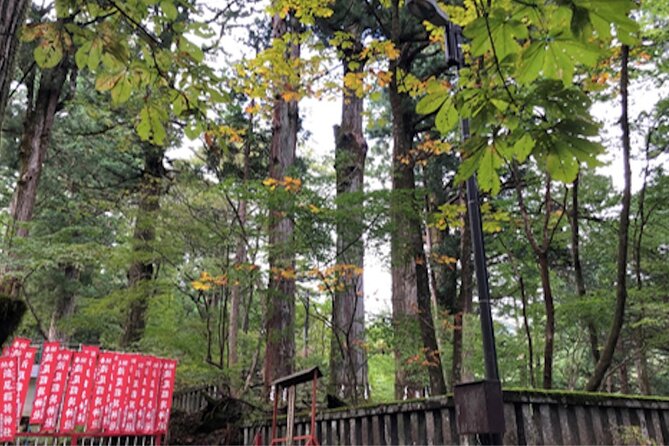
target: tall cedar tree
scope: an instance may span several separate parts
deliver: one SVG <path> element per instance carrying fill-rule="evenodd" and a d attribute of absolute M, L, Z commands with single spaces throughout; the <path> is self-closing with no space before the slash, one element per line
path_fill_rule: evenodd
<path fill-rule="evenodd" d="M 267 388 L 277 378 L 292 373 L 295 353 L 294 326 L 295 322 L 295 296 L 296 286 L 294 278 L 275 272 L 295 270 L 294 236 L 294 223 L 275 203 L 270 210 L 269 235 L 269 257 L 270 275 L 267 298 L 266 333 L 267 339 L 264 366 L 264 383 Z M 269 177 L 280 181 L 289 174 L 295 162 L 299 117 L 298 102 L 295 100 L 285 101 L 281 91 L 277 91 L 274 101 L 270 155 Z M 285 19 L 276 14 L 273 19 L 272 38 L 281 40 L 287 33 L 296 31 L 296 20 L 290 16 Z M 300 56 L 300 47 L 295 41 L 288 45 L 286 59 L 297 60 Z"/>
<path fill-rule="evenodd" d="M 5 109 L 7 104 L 9 92 L 9 88 L 13 78 L 15 56 L 17 51 L 18 43 L 18 32 L 25 18 L 26 13 L 30 0 L 0 0 L 0 129 L 2 122 Z"/>
<path fill-rule="evenodd" d="M 427 47 L 427 42 L 421 42 L 417 47 L 404 41 L 403 29 L 405 12 L 397 0 L 391 3 L 391 41 L 400 51 L 400 56 L 389 65 L 392 76 L 389 91 L 392 119 L 393 150 L 392 157 L 392 175 L 393 195 L 391 207 L 392 231 L 391 240 L 392 309 L 396 340 L 395 358 L 396 362 L 395 383 L 395 393 L 397 398 L 414 397 L 421 394 L 423 386 L 415 368 L 408 363 L 426 364 L 432 394 L 436 395 L 446 393 L 440 354 L 437 343 L 432 314 L 427 263 L 424 249 L 422 224 L 418 204 L 414 197 L 416 186 L 414 167 L 411 152 L 415 130 L 413 125 L 416 119 L 414 103 L 406 92 L 401 92 L 401 72 L 410 72 L 411 66 L 421 48 Z M 424 356 L 424 361 L 410 361 L 415 355 Z"/>
<path fill-rule="evenodd" d="M 151 246 L 156 237 L 155 222 L 156 215 L 160 208 L 160 199 L 163 189 L 162 180 L 165 175 L 163 163 L 164 149 L 148 142 L 142 143 L 144 164 L 139 186 L 139 199 L 132 242 L 133 258 L 128 271 L 128 284 L 132 297 L 127 312 L 120 343 L 122 347 L 127 348 L 140 341 L 144 333 L 149 300 L 154 291 L 151 287 L 157 268 Z"/>
<path fill-rule="evenodd" d="M 30 67 L 31 72 L 26 76 L 27 98 L 27 107 L 20 147 L 19 160 L 19 174 L 10 206 L 10 223 L 7 230 L 4 249 L 11 256 L 13 238 L 18 237 L 28 237 L 28 225 L 32 221 L 37 195 L 37 191 L 44 162 L 48 149 L 53 125 L 57 111 L 63 108 L 65 99 L 61 97 L 69 73 L 72 92 L 76 79 L 76 71 L 71 69 L 70 57 L 66 54 L 57 66 L 51 69 L 42 70 L 36 94 L 35 93 L 35 67 Z M 6 266 L 0 285 L 0 313 L 1 317 L 0 344 L 12 335 L 14 330 L 18 325 L 25 311 L 25 305 L 19 302 L 21 283 Z"/>
<path fill-rule="evenodd" d="M 337 222 L 337 264 L 344 269 L 341 277 L 344 287 L 335 291 L 333 303 L 332 340 L 330 359 L 331 381 L 332 390 L 341 398 L 353 400 L 364 398 L 368 393 L 367 356 L 363 345 L 365 340 L 363 275 L 359 272 L 364 268 L 364 216 L 362 202 L 359 206 L 351 205 L 350 197 L 363 192 L 365 162 L 367 151 L 367 145 L 363 131 L 363 98 L 344 85 L 341 125 L 335 127 L 335 162 L 337 189 L 338 209 L 343 210 Z M 344 69 L 344 78 L 348 74 L 358 75 L 364 71 L 364 62 L 359 59 L 363 49 L 359 24 L 354 23 L 346 28 L 353 41 L 353 47 L 343 50 L 342 62 Z M 341 208 L 348 198 L 348 204 L 346 210 Z"/>

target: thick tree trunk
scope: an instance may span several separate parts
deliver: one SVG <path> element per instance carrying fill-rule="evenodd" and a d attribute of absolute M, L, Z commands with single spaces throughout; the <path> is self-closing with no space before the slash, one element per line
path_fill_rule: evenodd
<path fill-rule="evenodd" d="M 571 251 L 573 264 L 577 295 L 582 298 L 586 295 L 586 290 L 582 267 L 580 259 L 580 233 L 579 210 L 579 177 L 573 182 L 572 195 L 572 206 L 570 222 L 571 224 Z M 599 343 L 596 326 L 592 318 L 588 317 L 585 321 L 589 339 L 591 353 L 595 364 L 599 359 Z"/>
<path fill-rule="evenodd" d="M 66 264 L 63 270 L 63 280 L 58 291 L 56 298 L 55 306 L 52 314 L 48 331 L 48 340 L 66 342 L 69 340 L 69 335 L 60 328 L 60 323 L 74 313 L 76 301 L 76 295 L 73 288 L 75 287 L 80 275 L 80 272 L 77 267 L 71 264 Z"/>
<path fill-rule="evenodd" d="M 392 79 L 389 92 L 392 115 L 393 139 L 393 157 L 392 161 L 393 191 L 391 202 L 391 265 L 393 326 L 395 330 L 395 392 L 397 398 L 420 396 L 426 383 L 424 378 L 426 367 L 433 395 L 446 392 L 439 349 L 437 345 L 430 301 L 429 281 L 422 237 L 420 214 L 414 195 L 415 191 L 414 163 L 410 154 L 414 132 L 412 126 L 415 116 L 413 103 L 407 95 L 398 91 L 398 80 L 400 68 L 408 68 L 401 65 L 402 55 L 399 62 L 394 60 L 391 65 Z M 393 6 L 393 40 L 399 43 L 400 31 L 399 3 L 395 2 Z"/>
<path fill-rule="evenodd" d="M 294 224 L 276 204 L 270 210 L 269 237 L 269 249 L 268 262 L 271 270 L 267 298 L 266 332 L 267 338 L 264 367 L 264 383 L 267 388 L 279 377 L 292 373 L 295 353 L 295 279 L 274 272 L 279 271 L 295 271 L 295 254 L 293 245 L 294 231 Z M 274 179 L 281 180 L 288 175 L 295 162 L 297 135 L 299 122 L 298 101 L 287 101 L 277 92 L 273 113 L 269 176 Z M 273 20 L 273 38 L 282 38 L 288 31 L 289 22 L 292 18 L 283 19 L 276 15 Z M 285 57 L 291 60 L 299 59 L 299 45 L 291 44 Z"/>
<path fill-rule="evenodd" d="M 19 156 L 19 176 L 10 207 L 10 223 L 6 234 L 4 250 L 12 258 L 12 242 L 15 237 L 27 237 L 29 232 L 27 224 L 32 220 L 37 195 L 37 191 L 50 140 L 51 133 L 63 86 L 69 70 L 69 64 L 66 56 L 56 68 L 42 72 L 35 102 L 30 102 L 25 121 Z M 6 310 L 0 318 L 0 324 L 8 328 L 0 333 L 0 346 L 13 332 L 9 327 L 18 326 L 25 309 L 25 305 L 6 303 L 0 303 Z M 0 283 L 0 299 L 18 300 L 21 283 L 12 273 L 11 266 L 4 268 L 4 276 Z M 13 313 L 12 308 L 18 311 Z"/>
<path fill-rule="evenodd" d="M 19 43 L 18 34 L 20 27 L 24 21 L 27 8 L 31 2 L 28 0 L 0 0 L 0 128 L 2 128 L 3 116 L 7 104 L 10 87 L 13 78 L 15 55 Z"/>
<path fill-rule="evenodd" d="M 369 391 L 368 385 L 367 358 L 364 346 L 365 338 L 363 269 L 364 265 L 364 208 L 362 199 L 367 145 L 364 136 L 362 115 L 363 111 L 363 98 L 344 86 L 341 125 L 335 127 L 335 163 L 337 187 L 337 204 L 339 212 L 337 223 L 337 264 L 341 271 L 338 283 L 344 287 L 335 290 L 332 314 L 332 338 L 330 360 L 330 392 L 345 400 L 356 401 L 367 398 Z M 344 75 L 362 73 L 365 67 L 357 58 L 363 45 L 357 40 L 353 48 L 345 53 L 343 60 Z M 356 24 L 349 31 L 353 35 L 359 35 Z"/>
<path fill-rule="evenodd" d="M 120 342 L 122 347 L 127 348 L 136 344 L 141 340 L 146 324 L 146 316 L 151 295 L 155 292 L 153 285 L 157 265 L 151 245 L 156 240 L 155 221 L 156 215 L 160 208 L 160 199 L 162 192 L 162 180 L 164 176 L 163 158 L 164 154 L 164 148 L 147 143 L 143 143 L 144 155 L 144 167 L 140 185 L 139 200 L 133 238 L 133 259 L 128 272 L 128 287 L 132 296 L 127 313 L 123 331 Z"/>
<path fill-rule="evenodd" d="M 586 386 L 587 391 L 595 391 L 599 388 L 606 373 L 612 362 L 615 349 L 623 326 L 627 296 L 627 272 L 629 219 L 631 203 L 630 130 L 628 111 L 628 94 L 629 74 L 628 70 L 629 46 L 622 45 L 622 61 L 620 85 L 621 89 L 622 115 L 620 120 L 622 133 L 622 149 L 624 172 L 624 185 L 618 237 L 617 270 L 616 285 L 616 301 L 614 314 L 607 340 L 593 373 Z"/>

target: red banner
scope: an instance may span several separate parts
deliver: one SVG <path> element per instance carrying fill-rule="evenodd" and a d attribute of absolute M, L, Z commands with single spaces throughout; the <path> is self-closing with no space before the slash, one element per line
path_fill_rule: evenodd
<path fill-rule="evenodd" d="M 113 434 L 121 434 L 121 425 L 127 390 L 127 380 L 130 373 L 130 361 L 131 355 L 125 354 L 117 354 L 110 395 L 108 410 L 103 429 L 107 432 Z"/>
<path fill-rule="evenodd" d="M 160 381 L 160 390 L 158 396 L 158 408 L 156 433 L 166 433 L 168 425 L 170 412 L 172 404 L 172 397 L 174 385 L 177 361 L 167 359 L 162 361 L 162 369 Z"/>
<path fill-rule="evenodd" d="M 87 365 L 88 367 L 90 353 L 85 351 L 74 352 L 68 383 L 61 414 L 59 432 L 71 432 L 75 429 L 76 416 L 81 407 L 81 402 L 84 391 L 84 379 Z"/>
<path fill-rule="evenodd" d="M 114 365 L 115 353 L 106 352 L 100 354 L 96 370 L 92 393 L 89 403 L 90 408 L 87 420 L 87 432 L 97 432 L 102 430 L 109 385 L 111 378 L 113 363 Z"/>
<path fill-rule="evenodd" d="M 141 355 L 136 355 L 131 358 L 131 374 L 128 375 L 128 391 L 126 408 L 124 418 L 122 425 L 122 433 L 131 435 L 137 431 L 137 423 L 140 400 L 141 383 L 145 366 L 145 360 Z"/>
<path fill-rule="evenodd" d="M 43 423 L 46 414 L 46 410 L 48 395 L 55 372 L 56 355 L 60 347 L 59 342 L 48 342 L 44 344 L 41 362 L 35 390 L 35 398 L 33 402 L 33 406 L 29 424 L 35 424 L 39 425 Z"/>
<path fill-rule="evenodd" d="M 99 352 L 99 347 L 83 346 L 80 351 L 86 353 L 87 358 L 79 402 L 79 407 L 76 414 L 75 425 L 78 426 L 86 426 L 88 417 L 88 412 L 94 385 L 95 374 L 97 359 Z"/>
<path fill-rule="evenodd" d="M 158 399 L 162 361 L 157 358 L 152 358 L 151 367 L 145 402 L 145 420 L 144 431 L 141 433 L 152 434 L 156 432 L 156 427 L 158 403 Z"/>
<path fill-rule="evenodd" d="M 30 346 L 31 342 L 29 339 L 23 338 L 17 337 L 19 338 L 15 338 L 10 346 L 5 346 L 2 352 L 2 356 L 11 356 L 20 357 L 25 350 Z"/>
<path fill-rule="evenodd" d="M 10 356 L 0 357 L 0 387 L 2 390 L 2 396 L 0 408 L 0 442 L 11 442 L 14 440 L 17 426 L 16 409 L 16 392 L 17 370 L 18 359 Z"/>
<path fill-rule="evenodd" d="M 27 347 L 22 355 L 18 369 L 17 390 L 17 422 L 20 422 L 29 386 L 32 369 L 33 368 L 37 351 L 37 348 L 33 347 Z"/>
<path fill-rule="evenodd" d="M 70 363 L 72 356 L 72 350 L 63 349 L 58 352 L 56 359 L 55 371 L 48 397 L 46 408 L 46 415 L 40 430 L 42 432 L 54 432 L 57 426 L 58 417 L 60 413 L 64 393 L 67 382 Z"/>

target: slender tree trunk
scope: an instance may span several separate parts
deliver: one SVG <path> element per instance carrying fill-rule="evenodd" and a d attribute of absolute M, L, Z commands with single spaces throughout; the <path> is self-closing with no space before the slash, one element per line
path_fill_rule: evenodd
<path fill-rule="evenodd" d="M 238 351 L 237 353 L 239 327 L 240 309 L 242 297 L 242 285 L 238 279 L 237 283 L 232 284 L 230 311 L 229 319 L 228 348 L 230 366 L 235 366 L 238 361 Z M 247 263 L 247 241 L 244 235 L 247 213 L 247 199 L 240 199 L 238 207 L 239 232 L 235 254 L 235 264 L 239 266 Z M 250 153 L 251 145 L 248 140 L 244 146 L 243 176 L 242 181 L 246 185 L 249 178 L 250 164 Z M 249 115 L 249 130 L 247 138 L 250 138 L 253 132 L 253 115 Z"/>
<path fill-rule="evenodd" d="M 543 252 L 538 256 L 543 295 L 546 314 L 544 357 L 543 388 L 549 389 L 552 387 L 553 361 L 555 324 L 555 318 L 554 305 L 550 277 L 547 252 Z"/>
<path fill-rule="evenodd" d="M 60 328 L 60 324 L 62 320 L 66 319 L 74 313 L 76 301 L 76 296 L 74 288 L 80 276 L 80 272 L 77 267 L 71 264 L 66 264 L 63 269 L 63 280 L 58 291 L 55 306 L 51 318 L 48 333 L 48 340 L 66 342 L 69 340 L 69 335 Z"/>
<path fill-rule="evenodd" d="M 18 32 L 21 26 L 24 21 L 28 5 L 32 2 L 28 0 L 0 0 L 0 128 L 2 128 L 3 117 L 8 100 L 9 90 L 13 78 L 15 57 L 19 41 L 18 36 Z"/>
<path fill-rule="evenodd" d="M 645 213 L 645 201 L 650 164 L 649 152 L 650 148 L 652 132 L 650 132 L 647 137 L 645 154 L 646 160 L 646 164 L 644 169 L 643 184 L 639 196 L 638 212 L 635 218 L 634 245 L 633 251 L 634 263 L 634 268 L 637 291 L 643 288 L 641 256 L 642 243 L 646 225 L 652 211 Z M 637 371 L 637 380 L 640 393 L 650 395 L 652 392 L 648 371 L 648 367 L 645 334 L 642 326 L 636 330 L 637 358 L 636 356 L 635 364 Z M 646 311 L 644 303 L 644 299 L 641 295 L 640 300 L 640 318 L 644 319 Z"/>
<path fill-rule="evenodd" d="M 523 323 L 528 345 L 528 364 L 530 379 L 530 384 L 532 388 L 536 387 L 534 368 L 534 354 L 532 336 L 527 311 L 528 304 L 525 285 L 523 276 L 519 274 L 518 278 L 521 297 L 522 309 Z"/>
<path fill-rule="evenodd" d="M 284 275 L 271 273 L 269 282 L 266 323 L 266 333 L 267 337 L 264 368 L 264 383 L 267 388 L 279 377 L 292 373 L 295 353 L 295 280 Z M 287 101 L 277 92 L 273 113 L 269 176 L 274 179 L 281 180 L 288 175 L 295 162 L 299 114 L 297 101 Z M 269 253 L 268 260 L 271 271 L 295 271 L 295 254 L 293 245 L 294 231 L 293 221 L 284 214 L 283 210 L 274 205 L 270 212 L 269 235 Z M 279 39 L 289 32 L 289 26 L 294 31 L 293 18 L 282 19 L 277 14 L 273 20 L 273 37 Z M 286 55 L 291 61 L 299 58 L 299 45 L 291 44 Z"/>
<path fill-rule="evenodd" d="M 611 364 L 616 346 L 623 326 L 627 296 L 627 275 L 628 241 L 629 219 L 631 203 L 630 133 L 628 110 L 628 94 L 629 74 L 628 70 L 629 52 L 629 46 L 622 45 L 622 61 L 620 85 L 621 89 L 622 115 L 620 120 L 622 133 L 622 149 L 624 172 L 624 185 L 618 237 L 617 269 L 616 282 L 616 299 L 615 310 L 608 337 L 594 371 L 586 386 L 587 391 L 595 391 L 599 388 L 606 373 Z"/>
<path fill-rule="evenodd" d="M 555 320 L 554 302 L 550 280 L 550 273 L 548 257 L 552 231 L 549 227 L 552 200 L 551 195 L 551 178 L 547 176 L 543 207 L 544 205 L 545 210 L 541 234 L 541 244 L 535 237 L 531 225 L 529 214 L 524 201 L 518 170 L 514 164 L 513 170 L 518 203 L 523 221 L 525 233 L 533 251 L 538 264 L 544 300 L 544 305 L 546 316 L 544 354 L 543 387 L 548 389 L 552 388 Z"/>
<path fill-rule="evenodd" d="M 64 57 L 62 62 L 54 68 L 42 71 L 36 98 L 33 102 L 30 97 L 26 115 L 19 156 L 19 175 L 10 206 L 10 221 L 6 235 L 4 250 L 12 259 L 12 242 L 15 237 L 28 237 L 28 224 L 32 221 L 39 183 L 45 158 L 48 150 L 52 129 L 66 77 L 69 71 L 68 57 Z M 19 301 L 21 282 L 13 275 L 11 266 L 4 266 L 4 276 L 0 281 L 0 310 L 0 327 L 0 346 L 11 335 L 20 322 L 26 308 L 24 303 Z"/>
<path fill-rule="evenodd" d="M 341 270 L 339 280 L 343 288 L 335 291 L 333 302 L 332 326 L 333 332 L 330 359 L 330 391 L 342 399 L 356 401 L 366 398 L 369 392 L 368 386 L 367 357 L 364 345 L 365 340 L 363 271 L 364 265 L 364 209 L 363 196 L 364 172 L 367 149 L 363 128 L 363 98 L 358 96 L 354 91 L 344 86 L 343 93 L 341 126 L 335 126 L 335 163 L 337 187 L 337 207 L 340 212 L 337 221 L 337 264 Z M 357 38 L 351 49 L 344 50 L 344 75 L 362 73 L 365 65 L 358 59 L 363 46 L 359 39 L 359 25 L 355 24 L 347 31 Z"/>
<path fill-rule="evenodd" d="M 473 290 L 473 277 L 470 224 L 468 211 L 466 207 L 466 201 L 464 187 L 460 188 L 460 201 L 465 207 L 462 218 L 462 222 L 460 246 L 460 260 L 461 264 L 460 273 L 460 288 L 457 301 L 457 306 L 454 312 L 453 342 L 452 377 L 452 385 L 468 380 L 471 376 L 465 370 L 464 333 L 466 320 L 465 315 L 472 312 Z"/>
<path fill-rule="evenodd" d="M 574 272 L 577 295 L 582 298 L 586 296 L 586 290 L 582 267 L 580 259 L 580 233 L 579 210 L 579 177 L 573 182 L 572 195 L 572 208 L 570 221 L 571 225 L 571 248 L 572 260 L 574 267 Z M 591 354 L 595 363 L 599 360 L 599 343 L 596 326 L 592 318 L 588 316 L 586 320 L 586 324 L 590 345 Z"/>
<path fill-rule="evenodd" d="M 133 238 L 133 260 L 130 265 L 128 273 L 128 287 L 131 291 L 131 299 L 121 337 L 120 343 L 122 347 L 127 348 L 136 344 L 141 340 L 146 324 L 146 314 L 148 309 L 150 297 L 155 291 L 154 282 L 157 265 L 151 245 L 156 239 L 155 222 L 156 215 L 160 208 L 160 199 L 162 192 L 162 180 L 164 176 L 163 158 L 164 154 L 163 148 L 149 143 L 143 143 L 144 159 L 144 168 L 140 183 L 139 200 Z"/>

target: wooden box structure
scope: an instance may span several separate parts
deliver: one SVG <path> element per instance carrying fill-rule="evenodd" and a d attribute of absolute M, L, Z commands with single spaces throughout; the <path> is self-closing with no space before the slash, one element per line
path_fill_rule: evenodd
<path fill-rule="evenodd" d="M 275 380 L 272 384 L 274 391 L 274 400 L 272 426 L 272 434 L 271 445 L 284 444 L 288 446 L 292 446 L 294 442 L 299 442 L 304 441 L 305 446 L 317 446 L 319 445 L 316 435 L 316 426 L 315 422 L 316 414 L 316 394 L 318 378 L 323 377 L 322 373 L 318 367 L 313 367 Z M 294 434 L 296 386 L 308 382 L 312 382 L 311 419 L 309 433 L 304 435 L 296 436 Z M 281 389 L 288 389 L 286 436 L 284 437 L 277 437 L 277 424 L 279 393 Z"/>

